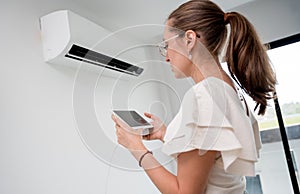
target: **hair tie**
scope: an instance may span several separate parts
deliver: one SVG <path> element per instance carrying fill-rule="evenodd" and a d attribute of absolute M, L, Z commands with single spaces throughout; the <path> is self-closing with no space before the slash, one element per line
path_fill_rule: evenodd
<path fill-rule="evenodd" d="M 227 19 L 228 19 L 228 17 L 229 13 L 224 13 L 224 20 L 225 24 L 228 24 L 229 23 Z"/>

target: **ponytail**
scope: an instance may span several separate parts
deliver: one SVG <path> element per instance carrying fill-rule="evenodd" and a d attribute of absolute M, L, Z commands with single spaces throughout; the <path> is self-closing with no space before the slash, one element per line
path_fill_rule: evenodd
<path fill-rule="evenodd" d="M 258 106 L 259 108 L 258 115 L 264 115 L 265 111 L 266 111 L 267 101 L 272 98 L 271 92 L 275 91 L 276 78 L 268 57 L 266 51 L 266 49 L 260 41 L 257 34 L 254 29 L 252 25 L 245 17 L 240 14 L 236 12 L 224 13 L 224 19 L 225 23 L 229 23 L 231 27 L 231 32 L 226 53 L 226 59 L 229 71 L 232 77 L 239 85 L 256 103 L 255 111 Z"/>
<path fill-rule="evenodd" d="M 168 19 L 173 27 L 182 31 L 193 30 L 196 32 L 202 32 L 201 38 L 204 40 L 203 43 L 213 56 L 217 57 L 219 54 L 227 35 L 226 26 L 229 23 L 231 27 L 231 32 L 226 53 L 225 59 L 227 62 L 230 75 L 251 98 L 257 103 L 255 109 L 259 107 L 258 115 L 263 115 L 265 112 L 267 104 L 267 100 L 272 98 L 272 94 L 269 93 L 275 91 L 276 79 L 266 52 L 266 49 L 260 41 L 251 23 L 242 15 L 236 12 L 224 13 L 214 2 L 207 0 L 191 0 L 181 5 L 169 15 Z"/>

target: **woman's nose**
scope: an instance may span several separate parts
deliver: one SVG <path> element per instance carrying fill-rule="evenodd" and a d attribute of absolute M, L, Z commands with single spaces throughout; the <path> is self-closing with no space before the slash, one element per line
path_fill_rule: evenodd
<path fill-rule="evenodd" d="M 168 53 L 166 53 L 166 57 L 165 58 L 166 62 L 169 62 L 170 60 L 168 56 Z"/>

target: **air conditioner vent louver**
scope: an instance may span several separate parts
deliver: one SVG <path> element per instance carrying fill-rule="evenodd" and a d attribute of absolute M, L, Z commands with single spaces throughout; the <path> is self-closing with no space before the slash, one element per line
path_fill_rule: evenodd
<path fill-rule="evenodd" d="M 77 45 L 73 44 L 71 48 L 67 54 L 64 56 L 77 60 L 82 61 L 107 68 L 110 69 L 136 76 L 140 75 L 143 71 L 143 69 L 139 67 L 135 66 L 123 61 L 105 55 L 86 48 L 81 47 Z"/>

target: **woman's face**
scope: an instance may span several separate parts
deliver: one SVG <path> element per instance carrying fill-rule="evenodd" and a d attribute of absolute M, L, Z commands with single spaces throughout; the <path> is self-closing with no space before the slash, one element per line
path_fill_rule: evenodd
<path fill-rule="evenodd" d="M 184 38 L 184 37 L 179 36 L 175 38 L 174 38 L 177 34 L 169 30 L 168 21 L 164 32 L 164 40 L 166 40 L 167 49 L 166 56 L 166 61 L 170 63 L 172 71 L 174 72 L 176 78 L 182 78 L 189 77 L 191 74 L 191 69 L 192 65 L 190 60 L 188 58 L 188 53 Z"/>

